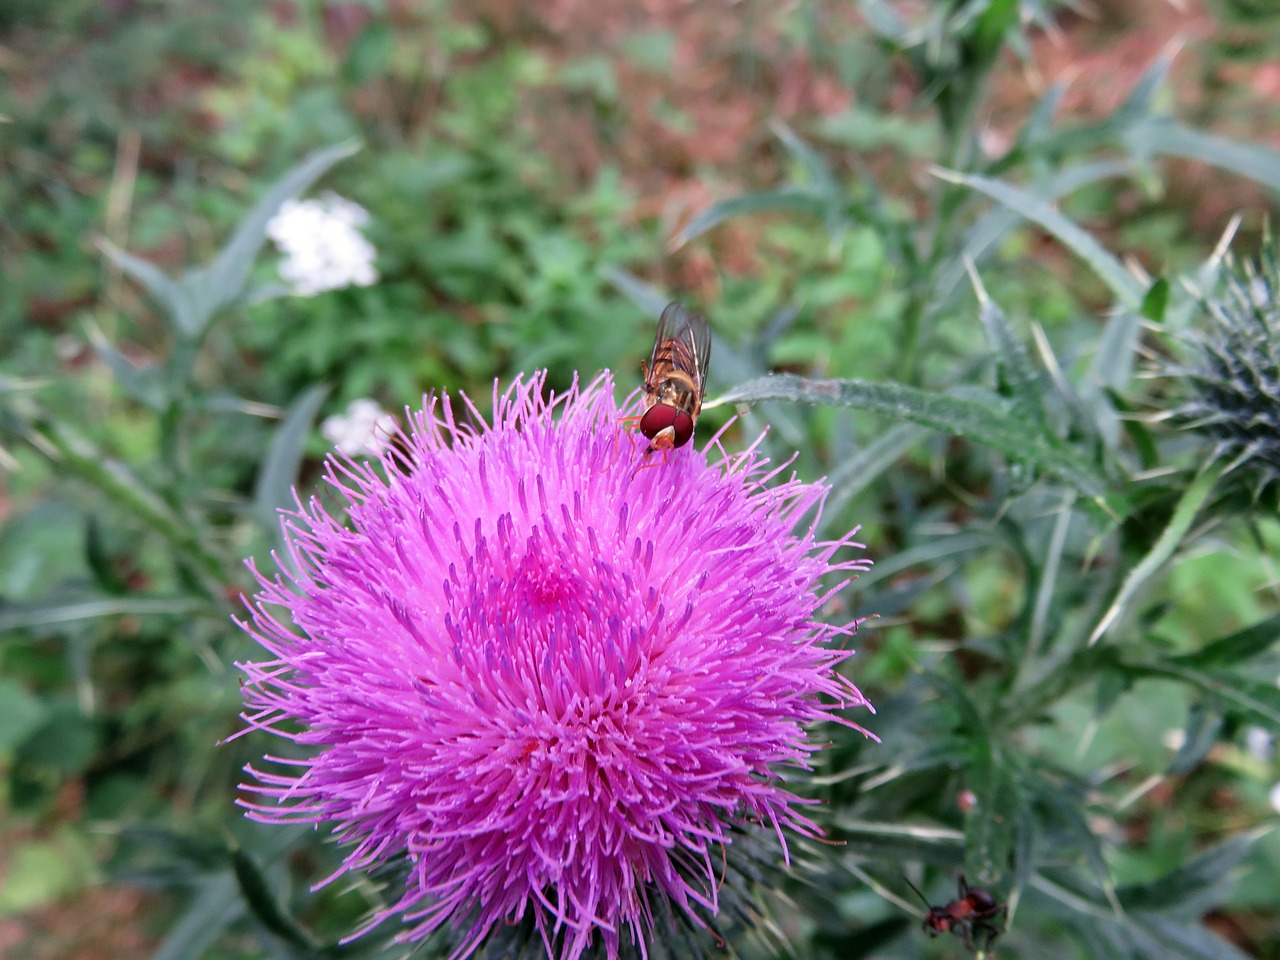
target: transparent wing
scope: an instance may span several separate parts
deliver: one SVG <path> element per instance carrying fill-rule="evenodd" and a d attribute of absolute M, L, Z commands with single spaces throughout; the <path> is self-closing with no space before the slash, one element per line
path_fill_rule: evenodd
<path fill-rule="evenodd" d="M 701 312 L 691 311 L 678 302 L 671 302 L 663 311 L 659 319 L 650 368 L 656 368 L 665 363 L 670 363 L 692 377 L 698 385 L 699 393 L 705 393 L 705 380 L 710 358 L 711 336 L 708 320 Z"/>

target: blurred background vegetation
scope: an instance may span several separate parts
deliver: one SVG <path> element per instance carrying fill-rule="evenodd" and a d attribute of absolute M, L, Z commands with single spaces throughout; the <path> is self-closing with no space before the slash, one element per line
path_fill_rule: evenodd
<path fill-rule="evenodd" d="M 0 954 L 22 958 L 332 956 L 296 939 L 295 919 L 326 943 L 351 928 L 377 894 L 367 890 L 306 891 L 334 862 L 327 845 L 244 823 L 233 804 L 240 768 L 263 750 L 252 738 L 214 747 L 239 726 L 236 661 L 254 652 L 228 621 L 248 580 L 234 563 L 275 543 L 264 486 L 310 488 L 327 447 L 310 423 L 365 396 L 394 411 L 439 387 L 486 397 L 493 379 L 547 366 L 556 387 L 607 366 L 637 385 L 658 305 L 676 296 L 706 308 L 718 339 L 711 395 L 772 370 L 942 390 L 988 378 L 995 349 L 964 264 L 979 260 L 983 291 L 1020 342 L 1047 341 L 1092 409 L 1155 407 L 1171 387 L 1098 372 L 1126 283 L 1072 245 L 1026 194 L 1009 200 L 984 178 L 1015 174 L 1146 281 L 1127 312 L 1157 324 L 1239 214 L 1237 249 L 1256 250 L 1280 185 L 1280 14 L 1262 0 L 927 3 L 738 0 L 252 2 L 248 0 L 6 0 L 0 21 L 0 394 L 39 401 L 25 423 L 160 496 L 151 514 L 106 478 L 63 468 L 36 444 L 0 438 Z M 1019 956 L 1280 956 L 1280 840 L 1269 834 L 1280 705 L 1260 692 L 1246 706 L 1132 660 L 1097 663 L 1003 731 L 1025 762 L 1006 761 L 972 730 L 963 688 L 989 681 L 1025 696 L 1071 654 L 1045 619 L 1076 627 L 1106 607 L 1105 586 L 1036 591 L 1027 573 L 1046 542 L 1064 568 L 1115 560 L 1111 587 L 1158 543 L 1185 483 L 1148 488 L 1115 531 L 1060 521 L 1071 502 L 979 448 L 867 411 L 774 404 L 752 407 L 731 442 L 770 422 L 775 453 L 800 449 L 797 471 L 836 482 L 830 528 L 860 523 L 877 567 L 857 604 L 880 619 L 858 637 L 853 676 L 881 709 L 872 726 L 887 747 L 848 746 L 819 771 L 846 853 L 786 894 L 805 904 L 804 923 L 779 910 L 776 943 L 736 945 L 745 956 L 958 956 L 959 939 L 926 940 L 900 878 L 907 872 L 942 902 L 962 866 L 1005 897 L 1030 890 L 1002 951 Z M 363 146 L 325 172 L 324 186 L 366 207 L 381 281 L 315 297 L 236 298 L 189 344 L 114 248 L 175 274 L 211 261 L 269 187 L 313 151 L 354 139 Z M 1126 623 L 1173 657 L 1263 623 L 1249 646 L 1249 678 L 1275 689 L 1275 497 L 1248 521 L 1198 530 Z M 1044 828 L 1008 834 L 968 817 L 969 806 L 1008 787 Z M 1110 928 L 1120 902 L 1135 916 L 1170 908 L 1205 926 Z M 1195 451 L 1173 434 L 1149 462 L 1134 431 L 1111 444 L 1154 469 Z M 1031 882 L 1034 865 L 1083 868 L 1093 887 Z M 271 282 L 271 256 L 259 257 L 246 284 Z M 1035 636 L 1012 656 L 1004 639 L 1027 625 Z M 991 196 L 1022 214 L 993 226 Z M 1130 348 L 1137 372 L 1160 349 Z M 971 178 L 958 185 L 934 175 L 935 164 Z M 188 543 L 164 517 L 202 532 Z"/>

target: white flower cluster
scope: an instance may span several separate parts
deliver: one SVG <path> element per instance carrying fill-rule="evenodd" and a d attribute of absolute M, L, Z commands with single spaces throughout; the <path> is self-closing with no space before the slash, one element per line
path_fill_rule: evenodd
<path fill-rule="evenodd" d="M 266 233 L 285 256 L 278 270 L 282 278 L 298 295 L 308 296 L 353 285 L 366 286 L 377 282 L 378 276 L 374 263 L 376 251 L 359 229 L 369 221 L 368 212 L 361 206 L 330 192 L 319 199 L 286 201 L 267 225 Z"/>
<path fill-rule="evenodd" d="M 337 414 L 327 417 L 321 424 L 321 433 L 342 454 L 353 457 L 358 455 L 377 456 L 384 450 L 397 430 L 395 417 L 383 410 L 375 400 L 363 398 L 350 402 L 345 415 Z"/>

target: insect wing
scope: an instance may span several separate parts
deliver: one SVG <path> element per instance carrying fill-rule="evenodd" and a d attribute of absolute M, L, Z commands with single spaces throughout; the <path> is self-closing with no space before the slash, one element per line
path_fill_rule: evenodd
<path fill-rule="evenodd" d="M 660 370 L 664 363 L 668 363 L 692 377 L 697 384 L 700 395 L 705 393 L 705 381 L 710 357 L 711 335 L 708 321 L 701 312 L 691 311 L 678 302 L 671 302 L 664 310 L 659 319 L 650 368 L 651 371 Z"/>

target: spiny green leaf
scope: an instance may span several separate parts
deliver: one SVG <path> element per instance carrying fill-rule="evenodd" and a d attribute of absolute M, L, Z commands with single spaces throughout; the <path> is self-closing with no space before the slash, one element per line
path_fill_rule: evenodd
<path fill-rule="evenodd" d="M 1042 432 L 1045 427 L 1045 412 L 1041 379 L 1022 341 L 1016 337 L 1002 309 L 983 293 L 980 297 L 979 316 L 997 360 L 997 373 L 1001 393 L 1009 397 L 1013 404 L 1013 412 L 1033 424 Z"/>
<path fill-rule="evenodd" d="M 1106 502 L 1108 494 L 1105 481 L 1094 467 L 1061 441 L 1023 419 L 1012 415 L 999 399 L 978 400 L 973 397 L 933 393 L 904 385 L 853 380 L 811 380 L 791 375 L 774 375 L 746 382 L 714 400 L 714 405 L 779 400 L 858 408 L 915 423 L 991 446 L 1013 461 L 1025 463 L 1061 477 L 1088 496 Z"/>
<path fill-rule="evenodd" d="M 1280 613 L 1234 633 L 1211 642 L 1199 650 L 1173 658 L 1172 662 L 1180 666 L 1197 669 L 1232 665 L 1252 658 L 1270 648 L 1280 639 Z"/>
<path fill-rule="evenodd" d="M 1223 465 L 1219 464 L 1204 471 L 1190 484 L 1177 504 L 1166 528 L 1141 561 L 1130 570 L 1115 598 L 1090 635 L 1088 645 L 1094 645 L 1125 610 L 1140 588 L 1173 556 L 1192 524 L 1198 511 L 1207 499 L 1223 470 Z"/>
<path fill-rule="evenodd" d="M 1046 230 L 1085 261 L 1112 291 L 1125 308 L 1136 312 L 1140 307 L 1144 291 L 1138 280 L 1089 233 L 1030 191 L 981 176 L 938 170 L 934 174 L 945 180 L 965 185 L 986 194 Z"/>

